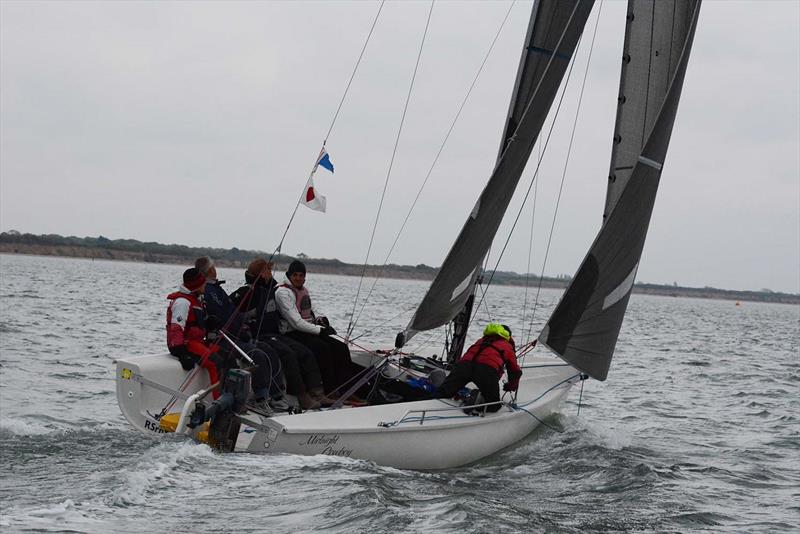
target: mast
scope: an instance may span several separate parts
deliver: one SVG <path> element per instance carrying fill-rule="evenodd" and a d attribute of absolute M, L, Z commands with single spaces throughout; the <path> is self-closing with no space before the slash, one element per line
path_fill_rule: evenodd
<path fill-rule="evenodd" d="M 629 0 L 618 109 L 603 226 L 572 281 L 539 337 L 539 341 L 576 368 L 601 381 L 606 378 L 638 268 L 676 115 L 699 13 L 700 0 Z"/>
<path fill-rule="evenodd" d="M 539 133 L 552 104 L 593 5 L 593 0 L 537 0 L 533 6 L 513 93 L 496 165 L 490 178 L 443 263 L 441 268 L 405 330 L 398 335 L 396 345 L 400 347 L 418 332 L 432 329 L 445 324 L 459 316 L 454 327 L 455 334 L 450 353 L 459 356 L 464 342 L 477 280 L 481 273 L 481 266 L 513 195 Z"/>

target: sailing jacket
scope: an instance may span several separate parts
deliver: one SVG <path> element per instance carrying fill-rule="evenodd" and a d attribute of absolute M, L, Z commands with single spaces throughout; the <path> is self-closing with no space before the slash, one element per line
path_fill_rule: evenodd
<path fill-rule="evenodd" d="M 281 333 L 296 331 L 315 335 L 319 335 L 323 327 L 314 323 L 316 316 L 312 307 L 310 295 L 307 288 L 305 286 L 299 289 L 294 287 L 289 281 L 280 285 L 275 292 L 278 311 L 279 311 L 281 319 Z"/>
<path fill-rule="evenodd" d="M 204 301 L 206 313 L 209 318 L 215 318 L 219 329 L 225 329 L 225 332 L 236 337 L 242 335 L 244 326 L 241 314 L 236 313 L 236 307 L 231 298 L 222 287 L 223 281 L 212 279 L 207 279 L 204 295 Z M 215 328 L 209 324 L 209 329 Z"/>
<path fill-rule="evenodd" d="M 473 344 L 462 357 L 460 361 L 465 362 L 472 362 L 489 366 L 497 372 L 498 378 L 503 375 L 504 367 L 507 372 L 510 385 L 517 386 L 522 373 L 522 371 L 517 363 L 515 350 L 513 345 L 508 341 L 497 335 L 490 335 L 483 337 Z"/>
<path fill-rule="evenodd" d="M 276 288 L 277 284 L 274 279 L 266 280 L 260 277 L 255 277 L 246 272 L 245 276 L 246 284 L 231 294 L 230 299 L 240 312 L 252 335 L 262 338 L 280 333 L 280 316 L 276 302 Z"/>
<path fill-rule="evenodd" d="M 209 346 L 205 341 L 206 331 L 205 322 L 206 314 L 203 304 L 198 297 L 185 287 L 181 286 L 178 291 L 167 296 L 169 303 L 166 314 L 167 344 L 170 353 L 179 358 L 184 369 L 188 371 L 192 368 L 191 356 L 189 357 L 188 366 L 181 348 L 185 348 L 191 355 L 196 356 L 201 367 L 207 370 L 211 385 L 220 381 L 220 373 L 218 366 L 219 360 L 215 360 L 219 347 L 215 345 Z M 211 394 L 216 401 L 222 393 L 216 388 Z"/>
<path fill-rule="evenodd" d="M 171 354 L 180 347 L 185 347 L 193 354 L 203 357 L 209 350 L 204 341 L 206 332 L 205 325 L 205 312 L 202 302 L 189 290 L 184 286 L 180 286 L 179 290 L 167 296 L 169 303 L 166 314 L 167 345 Z"/>

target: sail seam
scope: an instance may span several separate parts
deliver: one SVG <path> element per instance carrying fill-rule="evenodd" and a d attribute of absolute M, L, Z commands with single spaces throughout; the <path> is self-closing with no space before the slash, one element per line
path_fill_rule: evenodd
<path fill-rule="evenodd" d="M 539 47 L 533 46 L 526 47 L 529 51 L 539 53 L 545 55 L 554 56 L 567 61 L 571 60 L 571 56 L 562 52 L 559 52 Z"/>
<path fill-rule="evenodd" d="M 638 159 L 638 161 L 644 164 L 656 169 L 656 170 L 661 171 L 663 166 L 663 164 L 648 158 L 644 156 L 640 155 Z"/>

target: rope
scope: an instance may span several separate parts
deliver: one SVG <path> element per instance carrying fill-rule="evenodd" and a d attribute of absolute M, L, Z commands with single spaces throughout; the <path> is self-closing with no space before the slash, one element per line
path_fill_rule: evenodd
<path fill-rule="evenodd" d="M 586 380 L 582 380 L 581 382 L 581 386 L 579 398 L 577 413 L 577 416 L 579 416 L 582 403 L 582 398 L 585 381 Z"/>
<path fill-rule="evenodd" d="M 424 346 L 428 345 L 432 345 L 438 342 L 445 333 L 443 329 L 436 331 L 434 329 L 433 333 L 418 344 L 412 349 L 408 351 L 414 354 L 421 350 Z"/>
<path fill-rule="evenodd" d="M 547 423 L 543 420 L 538 417 L 530 411 L 524 408 L 512 404 L 512 408 L 514 409 L 523 411 L 532 417 L 541 424 L 554 431 L 558 433 L 563 433 L 564 431 L 553 426 Z"/>
<path fill-rule="evenodd" d="M 577 377 L 580 377 L 580 373 L 571 376 L 557 383 L 549 388 L 536 398 L 529 401 L 523 404 L 515 406 L 518 408 L 522 408 L 531 404 L 537 401 L 550 392 L 555 389 L 564 384 L 569 382 Z"/>
<path fill-rule="evenodd" d="M 372 285 L 357 316 L 353 322 L 354 329 L 370 298 L 378 281 L 381 277 L 385 267 L 388 263 L 390 257 L 395 248 L 400 237 L 403 232 L 410 217 L 446 145 L 463 110 L 478 80 L 499 37 L 509 17 L 511 11 L 517 0 L 513 0 L 510 5 L 503 20 L 500 25 L 466 94 L 461 103 L 432 163 L 415 197 L 387 254 L 375 280 Z"/>
<path fill-rule="evenodd" d="M 359 283 L 346 333 L 346 338 L 348 338 L 352 332 L 353 319 L 358 301 L 369 258 L 381 212 L 398 147 L 402 131 L 417 73 L 429 26 L 435 0 L 432 0 L 425 27 L 418 53 L 412 77 L 405 102 L 389 165 L 372 231 Z"/>
<path fill-rule="evenodd" d="M 534 193 L 531 217 L 529 245 L 526 270 L 526 276 L 522 318 L 522 323 L 520 331 L 524 330 L 526 323 L 526 319 L 530 273 L 531 258 L 533 249 L 534 235 L 534 229 L 535 215 L 538 192 L 538 182 L 537 177 L 535 174 L 532 179 L 534 182 Z M 524 339 L 526 343 L 530 342 L 530 336 L 531 328 L 529 327 L 525 335 Z M 537 140 L 539 149 L 539 161 L 542 157 L 542 151 L 541 140 Z"/>
<path fill-rule="evenodd" d="M 373 332 L 379 328 L 388 324 L 396 319 L 402 315 L 407 313 L 413 310 L 417 306 L 415 305 L 403 310 L 386 320 L 372 327 L 372 329 L 361 333 L 357 336 L 350 338 L 349 337 L 350 341 L 354 341 L 363 337 Z"/>
<path fill-rule="evenodd" d="M 368 34 L 345 89 L 328 130 L 324 138 L 322 145 L 323 150 L 337 120 L 357 71 L 378 20 L 380 14 L 386 0 L 382 0 L 377 13 Z M 270 262 L 276 254 L 280 253 L 283 243 L 299 207 L 301 201 L 305 192 L 305 186 L 304 186 L 278 245 L 271 255 Z M 315 163 L 309 177 L 313 174 L 317 164 Z"/>
<path fill-rule="evenodd" d="M 601 0 L 598 11 L 584 75 L 572 130 L 567 156 L 565 163 L 553 218 L 547 244 L 541 272 L 535 301 L 531 317 L 531 329 L 535 317 L 535 313 L 538 306 L 539 298 L 542 286 L 544 271 L 549 254 L 553 233 L 561 198 L 574 137 L 587 77 L 598 27 L 603 1 Z"/>
<path fill-rule="evenodd" d="M 533 183 L 537 175 L 543 158 L 539 158 L 533 178 L 524 197 L 511 229 L 508 233 L 506 240 L 493 270 L 487 283 L 487 289 L 491 284 L 500 262 L 509 243 L 520 216 L 528 197 Z M 575 62 L 574 59 L 577 54 L 575 54 L 569 68 L 562 92 L 556 110 L 555 116 L 545 141 L 543 152 L 546 153 L 553 130 L 562 105 L 573 67 Z M 477 308 L 479 308 L 485 297 L 486 293 L 484 292 Z M 473 314 L 470 324 L 474 321 L 476 314 Z M 580 38 L 577 46 L 580 47 Z"/>
<path fill-rule="evenodd" d="M 345 89 L 344 93 L 337 108 L 328 131 L 325 136 L 323 143 L 324 147 L 333 129 L 350 88 L 353 81 L 370 39 L 372 35 L 385 2 L 385 0 L 382 0 L 380 4 L 374 20 L 368 34 Z"/>
<path fill-rule="evenodd" d="M 557 54 L 556 53 L 560 48 L 567 31 L 578 8 L 577 2 L 572 11 L 565 27 L 554 48 L 554 52 L 550 57 L 545 67 L 544 72 L 548 71 Z M 512 235 L 520 216 L 522 210 L 530 192 L 530 186 L 529 186 L 522 204 L 517 214 L 514 225 L 509 233 L 494 270 L 487 285 L 487 289 L 491 284 L 491 282 Z M 522 114 L 522 117 L 513 134 L 509 137 L 509 141 L 513 141 L 524 119 L 533 103 L 544 78 L 543 76 L 537 84 Z M 573 54 L 563 91 L 557 107 L 553 125 L 559 113 L 570 77 L 573 68 L 575 63 L 576 54 Z M 502 161 L 512 142 L 507 142 L 495 166 L 495 171 Z M 545 146 L 545 152 L 554 126 L 552 125 Z M 476 318 L 478 312 L 475 312 L 470 320 L 468 328 Z M 479 308 L 481 303 L 485 299 L 486 293 L 483 294 L 477 308 Z M 581 39 L 579 37 L 576 49 L 580 46 Z M 537 173 L 541 162 L 541 158 L 537 164 Z"/>

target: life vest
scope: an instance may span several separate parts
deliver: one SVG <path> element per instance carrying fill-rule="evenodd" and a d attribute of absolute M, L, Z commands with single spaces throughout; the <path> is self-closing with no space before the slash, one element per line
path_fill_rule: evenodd
<path fill-rule="evenodd" d="M 299 289 L 290 284 L 283 283 L 280 287 L 283 287 L 291 289 L 295 296 L 297 309 L 303 319 L 313 323 L 315 318 L 312 309 L 311 298 L 308 289 L 304 286 Z"/>
<path fill-rule="evenodd" d="M 261 337 L 279 334 L 281 318 L 275 298 L 276 284 L 272 283 L 260 283 L 252 284 L 248 278 L 248 284 L 237 289 L 230 297 L 236 308 L 250 328 L 252 334 Z"/>
<path fill-rule="evenodd" d="M 216 363 L 209 357 L 218 351 L 218 346 L 208 346 L 205 341 L 206 330 L 205 325 L 205 311 L 201 301 L 193 294 L 178 291 L 167 296 L 169 303 L 166 316 L 167 342 L 170 352 L 177 347 L 184 346 L 192 354 L 198 357 L 198 364 L 208 372 L 210 384 L 216 383 L 221 379 Z M 181 328 L 179 324 L 172 322 L 173 316 L 173 305 L 179 299 L 186 299 L 190 304 L 184 328 Z M 211 393 L 214 400 L 218 399 L 221 393 L 218 387 Z"/>
<path fill-rule="evenodd" d="M 170 349 L 181 345 L 185 345 L 194 353 L 193 347 L 197 347 L 197 342 L 203 343 L 206 334 L 205 323 L 205 313 L 202 304 L 194 294 L 189 294 L 178 291 L 166 296 L 169 301 L 166 316 L 167 344 Z M 188 300 L 190 304 L 186 319 L 185 325 L 182 329 L 179 324 L 173 322 L 173 306 L 177 299 L 184 299 Z"/>

